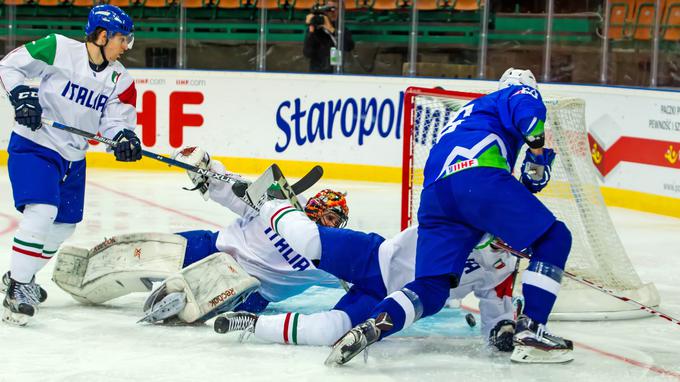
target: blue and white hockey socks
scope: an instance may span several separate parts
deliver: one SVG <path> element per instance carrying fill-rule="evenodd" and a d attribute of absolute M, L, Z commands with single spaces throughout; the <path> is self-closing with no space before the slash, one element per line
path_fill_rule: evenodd
<path fill-rule="evenodd" d="M 441 275 L 439 276 L 425 277 L 417 279 L 404 286 L 401 290 L 394 292 L 386 297 L 383 301 L 379 303 L 373 311 L 370 317 L 377 318 L 380 313 L 384 312 L 388 314 L 393 324 L 391 330 L 381 332 L 381 338 L 391 335 L 409 326 L 418 319 L 432 315 L 438 312 L 442 309 L 449 295 L 450 283 L 448 275 Z"/>
<path fill-rule="evenodd" d="M 559 291 L 563 272 L 571 246 L 571 234 L 562 221 L 556 221 L 542 237 L 534 243 L 532 259 L 522 278 L 523 284 L 522 288 L 525 301 L 524 314 L 542 324 L 546 324 L 550 313 L 553 307 Z"/>
<path fill-rule="evenodd" d="M 22 283 L 26 283 L 30 282 L 34 275 L 46 264 L 56 251 L 46 253 L 44 248 L 45 242 L 51 230 L 58 211 L 56 206 L 42 204 L 31 204 L 26 206 L 23 213 L 23 217 L 15 234 L 13 242 L 10 269 L 12 279 Z"/>

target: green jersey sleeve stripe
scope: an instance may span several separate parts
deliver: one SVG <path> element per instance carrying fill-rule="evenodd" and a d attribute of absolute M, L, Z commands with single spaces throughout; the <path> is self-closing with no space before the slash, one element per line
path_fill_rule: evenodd
<path fill-rule="evenodd" d="M 40 60 L 44 62 L 49 65 L 53 65 L 55 59 L 57 44 L 56 34 L 51 34 L 43 38 L 26 44 L 25 46 L 30 55 L 36 60 Z"/>
<path fill-rule="evenodd" d="M 538 121 L 531 131 L 530 131 L 528 135 L 531 136 L 535 137 L 544 134 L 544 121 L 542 120 L 538 120 Z"/>

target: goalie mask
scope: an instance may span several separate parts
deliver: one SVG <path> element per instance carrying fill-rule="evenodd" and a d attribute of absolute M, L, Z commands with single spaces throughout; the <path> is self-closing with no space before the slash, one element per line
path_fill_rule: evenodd
<path fill-rule="evenodd" d="M 319 224 L 338 228 L 342 228 L 346 226 L 348 219 L 348 215 L 349 211 L 344 193 L 337 192 L 329 189 L 324 189 L 318 193 L 313 197 L 309 199 L 305 207 L 305 212 L 309 218 Z"/>
<path fill-rule="evenodd" d="M 533 73 L 529 70 L 525 70 L 519 69 L 509 68 L 503 74 L 499 81 L 499 90 L 501 90 L 511 86 L 519 85 L 523 85 L 538 89 L 537 82 Z"/>

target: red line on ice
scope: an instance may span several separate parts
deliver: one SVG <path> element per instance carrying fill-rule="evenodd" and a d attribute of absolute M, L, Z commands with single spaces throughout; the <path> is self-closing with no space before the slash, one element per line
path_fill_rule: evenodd
<path fill-rule="evenodd" d="M 619 360 L 628 364 L 650 370 L 656 373 L 668 376 L 674 377 L 680 381 L 680 373 L 668 370 L 652 365 L 615 354 L 604 351 L 579 342 L 573 342 L 578 346 L 613 359 Z"/>
<path fill-rule="evenodd" d="M 216 223 L 212 222 L 190 214 L 159 204 L 149 200 L 145 199 L 120 191 L 110 188 L 94 182 L 89 181 L 88 183 L 95 187 L 105 190 L 150 206 L 154 207 L 179 215 L 187 218 L 192 220 L 204 223 L 217 227 L 221 227 L 223 225 Z"/>
<path fill-rule="evenodd" d="M 9 221 L 9 225 L 7 227 L 0 231 L 0 236 L 2 236 L 11 232 L 12 232 L 18 227 L 19 221 L 18 219 L 10 215 L 4 214 L 5 213 L 0 213 L 0 215 Z"/>
<path fill-rule="evenodd" d="M 581 348 L 597 353 L 601 355 L 627 363 L 630 365 L 636 366 L 662 375 L 674 377 L 680 381 L 680 373 L 668 370 L 652 365 L 615 354 L 604 351 L 582 343 L 574 341 L 574 344 Z M 481 312 L 477 309 L 464 305 L 460 305 L 462 309 L 478 314 Z"/>

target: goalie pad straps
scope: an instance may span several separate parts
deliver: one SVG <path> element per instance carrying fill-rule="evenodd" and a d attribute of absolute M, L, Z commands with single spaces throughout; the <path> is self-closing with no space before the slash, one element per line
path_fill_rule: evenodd
<path fill-rule="evenodd" d="M 141 233 L 115 236 L 105 240 L 89 250 L 65 245 L 59 252 L 53 274 L 53 281 L 62 289 L 70 294 L 80 302 L 97 304 L 134 292 L 147 292 L 151 290 L 153 281 L 160 281 L 181 269 L 183 264 L 186 245 L 186 240 L 181 235 L 152 233 Z"/>
<path fill-rule="evenodd" d="M 260 282 L 249 274 L 229 255 L 225 253 L 215 253 L 169 277 L 161 286 L 169 294 L 175 292 L 184 292 L 186 296 L 186 306 L 178 315 L 179 320 L 190 323 L 200 320 L 205 321 L 220 313 L 229 311 L 244 301 L 253 292 L 259 288 Z M 146 303 L 147 308 L 152 308 L 151 304 Z"/>

